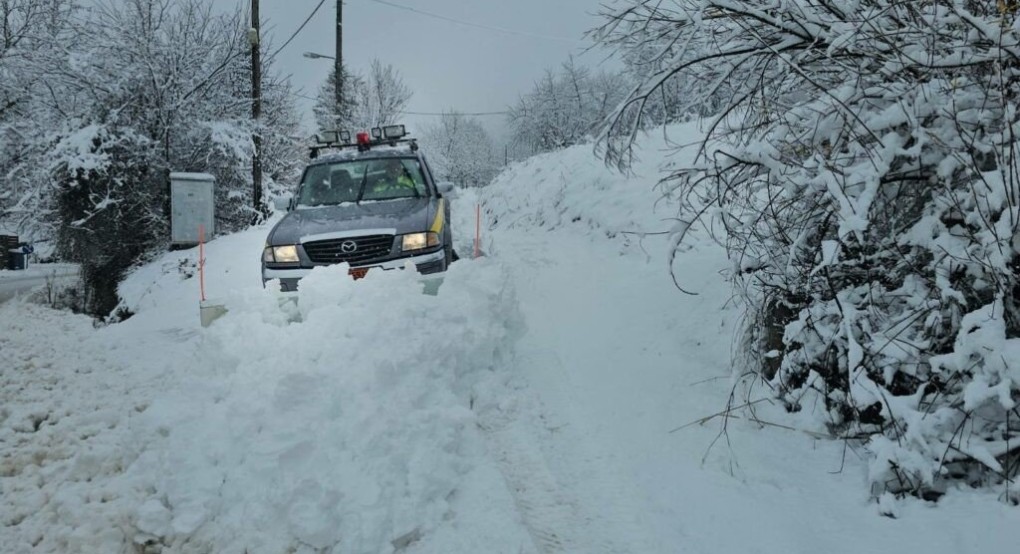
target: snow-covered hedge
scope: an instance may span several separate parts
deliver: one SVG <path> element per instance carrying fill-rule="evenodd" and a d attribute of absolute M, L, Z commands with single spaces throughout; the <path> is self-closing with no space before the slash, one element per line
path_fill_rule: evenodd
<path fill-rule="evenodd" d="M 864 440 L 874 457 L 871 476 L 873 490 L 936 496 L 953 479 L 976 485 L 1003 485 L 1020 474 L 1020 237 L 1020 164 L 1017 159 L 1020 80 L 1020 24 L 1014 2 L 989 2 L 865 0 L 851 3 L 755 0 L 682 1 L 669 6 L 632 0 L 612 12 L 597 36 L 625 51 L 647 47 L 648 41 L 685 46 L 663 49 L 662 68 L 637 88 L 606 133 L 608 152 L 616 161 L 627 162 L 626 114 L 639 110 L 671 79 L 688 78 L 703 81 L 702 93 L 689 98 L 690 109 L 704 108 L 724 85 L 730 94 L 713 126 L 720 144 L 704 150 L 700 163 L 667 181 L 687 203 L 686 219 L 721 226 L 734 266 L 734 280 L 751 310 L 747 345 L 761 372 L 790 410 L 822 415 L 836 436 Z"/>

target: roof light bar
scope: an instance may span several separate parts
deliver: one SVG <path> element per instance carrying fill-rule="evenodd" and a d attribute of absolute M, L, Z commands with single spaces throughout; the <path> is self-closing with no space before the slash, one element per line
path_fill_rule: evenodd
<path fill-rule="evenodd" d="M 342 148 L 357 146 L 358 150 L 363 152 L 369 150 L 374 146 L 385 144 L 395 146 L 399 143 L 408 143 L 412 151 L 418 151 L 418 146 L 414 138 L 408 138 L 408 133 L 405 125 L 398 124 L 378 127 L 354 133 L 348 130 L 321 131 L 313 136 L 315 144 L 310 150 L 310 158 L 316 158 L 322 149 L 327 148 L 344 149 Z"/>

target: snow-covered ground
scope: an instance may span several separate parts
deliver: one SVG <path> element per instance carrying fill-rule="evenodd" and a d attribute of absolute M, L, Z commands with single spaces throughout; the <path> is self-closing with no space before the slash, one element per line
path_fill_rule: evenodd
<path fill-rule="evenodd" d="M 0 552 L 130 552 L 135 544 L 170 552 L 316 552 L 335 547 L 336 552 L 384 552 L 406 543 L 421 552 L 484 551 L 489 544 L 526 544 L 524 528 L 513 525 L 514 511 L 497 465 L 488 458 L 476 415 L 501 399 L 496 395 L 475 397 L 482 387 L 499 388 L 503 363 L 518 325 L 512 287 L 495 259 L 459 264 L 446 275 L 438 296 L 422 294 L 423 284 L 412 272 L 376 272 L 355 284 L 340 267 L 317 271 L 304 282 L 298 301 L 262 290 L 256 265 L 266 229 L 221 238 L 208 246 L 207 288 L 226 303 L 231 312 L 203 333 L 199 326 L 194 252 L 172 253 L 135 273 L 122 288 L 127 304 L 138 314 L 124 323 L 94 330 L 90 321 L 18 301 L 0 307 L 0 346 L 4 353 L 0 438 L 4 505 L 0 519 Z"/>
<path fill-rule="evenodd" d="M 483 193 L 486 258 L 455 263 L 434 296 L 411 273 L 375 272 L 355 283 L 339 268 L 314 271 L 295 300 L 261 289 L 257 263 L 266 228 L 220 238 L 208 245 L 207 290 L 231 311 L 207 330 L 199 327 L 195 252 L 173 252 L 134 273 L 121 289 L 134 318 L 98 329 L 89 320 L 16 300 L 0 306 L 0 552 L 336 553 L 456 553 L 973 552 L 1006 551 L 1020 542 L 1020 512 L 999 502 L 994 492 L 952 490 L 937 505 L 907 499 L 881 508 L 868 497 L 864 461 L 838 443 L 785 428 L 729 419 L 727 437 L 717 441 L 721 420 L 674 430 L 723 409 L 732 386 L 731 345 L 739 318 L 723 276 L 728 262 L 705 236 L 675 259 L 676 275 L 693 296 L 678 293 L 666 268 L 667 237 L 632 233 L 669 231 L 675 213 L 653 188 L 660 165 L 684 160 L 665 156 L 665 140 L 649 137 L 633 177 L 607 170 L 588 147 L 576 147 L 516 165 Z M 466 255 L 476 193 L 464 190 L 454 208 Z M 762 402 L 757 415 L 773 425 L 795 426 L 784 414 Z M 671 128 L 671 139 L 682 144 L 701 134 L 693 125 Z"/>

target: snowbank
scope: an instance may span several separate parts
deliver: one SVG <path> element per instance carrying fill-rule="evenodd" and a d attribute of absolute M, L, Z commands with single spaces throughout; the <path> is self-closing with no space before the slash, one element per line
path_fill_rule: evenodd
<path fill-rule="evenodd" d="M 644 233 L 668 231 L 674 226 L 678 207 L 670 199 L 667 188 L 659 184 L 664 169 L 688 164 L 693 159 L 693 149 L 688 148 L 677 155 L 669 155 L 678 143 L 698 140 L 703 134 L 697 123 L 687 123 L 656 130 L 641 140 L 636 151 L 637 159 L 627 175 L 608 167 L 596 155 L 591 144 L 574 146 L 560 151 L 539 155 L 514 165 L 498 176 L 492 185 L 484 189 L 485 206 L 492 225 L 501 229 L 538 229 L 549 230 L 572 227 L 582 232 L 593 231 L 592 236 L 613 238 L 622 233 L 638 236 Z"/>
<path fill-rule="evenodd" d="M 0 318 L 22 321 L 0 341 L 5 351 L 24 352 L 3 373 L 3 405 L 0 447 L 5 502 L 0 552 L 131 552 L 145 544 L 163 546 L 163 552 L 271 553 L 290 552 L 388 552 L 414 545 L 415 552 L 517 551 L 527 535 L 514 524 L 512 501 L 477 429 L 475 411 L 498 399 L 476 397 L 477 386 L 501 378 L 496 369 L 518 333 L 514 291 L 498 262 L 490 259 L 455 264 L 446 274 L 437 295 L 423 294 L 423 282 L 414 272 L 374 272 L 354 283 L 343 266 L 315 270 L 304 282 L 296 300 L 261 288 L 257 263 L 265 228 L 216 240 L 208 245 L 208 289 L 226 302 L 230 313 L 203 332 L 198 326 L 194 251 L 172 252 L 132 274 L 122 288 L 125 304 L 137 314 L 123 323 L 96 330 L 89 321 L 22 303 L 3 307 Z M 37 344 L 47 325 L 60 334 L 47 345 Z M 56 395 L 44 383 L 59 383 Z"/>
<path fill-rule="evenodd" d="M 217 552 L 281 552 L 298 545 L 344 552 L 386 552 L 394 540 L 430 537 L 451 511 L 450 498 L 484 455 L 470 408 L 472 384 L 488 372 L 511 338 L 513 296 L 495 265 L 479 266 L 458 265 L 450 271 L 438 296 L 423 295 L 419 278 L 410 272 L 382 272 L 356 284 L 346 275 L 346 266 L 317 270 L 304 281 L 296 307 L 274 294 L 252 294 L 243 308 L 231 303 L 231 315 L 215 324 L 203 345 L 203 357 L 214 361 L 210 375 L 195 375 L 185 387 L 153 404 L 143 425 L 145 436 L 168 435 L 146 450 L 135 466 L 154 483 L 138 528 L 163 543 L 204 543 Z"/>

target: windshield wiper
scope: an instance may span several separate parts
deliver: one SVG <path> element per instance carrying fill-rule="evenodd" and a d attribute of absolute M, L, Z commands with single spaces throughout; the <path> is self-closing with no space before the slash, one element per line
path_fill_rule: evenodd
<path fill-rule="evenodd" d="M 361 200 L 362 201 L 367 182 L 368 165 L 366 163 L 358 194 L 356 201 L 356 204 L 360 204 Z"/>

